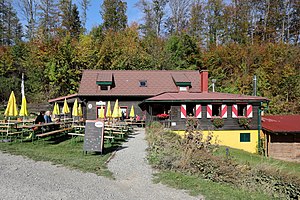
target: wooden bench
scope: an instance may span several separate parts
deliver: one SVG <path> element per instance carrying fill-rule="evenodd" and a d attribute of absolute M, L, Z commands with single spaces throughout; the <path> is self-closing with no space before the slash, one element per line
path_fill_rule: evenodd
<path fill-rule="evenodd" d="M 45 137 L 53 135 L 57 135 L 58 133 L 62 133 L 68 131 L 68 130 L 72 130 L 74 128 L 70 127 L 69 128 L 65 128 L 57 130 L 44 133 L 38 134 L 36 135 L 38 138 Z"/>
<path fill-rule="evenodd" d="M 113 136 L 104 135 L 104 140 L 105 138 L 107 142 L 108 140 L 108 144 L 109 142 L 110 144 L 114 142 L 115 137 Z"/>

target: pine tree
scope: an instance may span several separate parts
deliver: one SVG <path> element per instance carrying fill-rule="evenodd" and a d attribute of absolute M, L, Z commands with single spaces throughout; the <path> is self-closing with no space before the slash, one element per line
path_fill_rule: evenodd
<path fill-rule="evenodd" d="M 58 5 L 57 0 L 40 0 L 39 9 L 39 29 L 40 31 L 42 36 L 47 40 L 52 38 L 57 34 L 57 30 L 59 22 L 58 11 Z"/>
<path fill-rule="evenodd" d="M 100 13 L 101 13 L 103 21 L 103 25 L 104 29 L 108 30 L 112 30 L 116 32 L 125 29 L 127 25 L 127 17 L 126 15 L 127 3 L 121 0 L 104 0 L 102 5 L 101 7 L 102 9 Z"/>
<path fill-rule="evenodd" d="M 22 36 L 22 26 L 20 23 L 15 10 L 13 8 L 11 1 L 7 0 L 1 0 L 0 3 L 0 44 L 3 45 L 12 45 L 21 40 Z"/>
<path fill-rule="evenodd" d="M 81 32 L 81 30 L 82 28 L 80 19 L 79 14 L 78 8 L 76 4 L 73 4 L 72 7 L 70 22 L 71 22 L 70 25 L 70 33 L 71 37 L 75 37 L 78 38 L 78 37 Z"/>

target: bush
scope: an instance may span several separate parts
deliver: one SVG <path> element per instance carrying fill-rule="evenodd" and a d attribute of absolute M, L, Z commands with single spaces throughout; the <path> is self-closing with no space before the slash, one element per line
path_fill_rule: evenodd
<path fill-rule="evenodd" d="M 215 138 L 210 134 L 206 137 L 203 136 L 202 132 L 196 129 L 196 120 L 192 119 L 187 119 L 187 128 L 185 136 L 182 138 L 175 133 L 164 130 L 161 124 L 153 123 L 147 130 L 147 138 L 149 146 L 148 159 L 153 166 L 160 169 L 177 171 L 190 174 L 214 181 L 215 182 L 230 184 L 235 187 L 243 188 L 248 190 L 263 191 L 275 198 L 296 199 L 300 197 L 300 182 L 299 178 L 282 172 L 278 170 L 274 170 L 274 167 L 268 167 L 263 165 L 251 168 L 249 164 L 239 164 L 230 157 L 225 158 L 213 155 L 213 153 L 218 147 L 218 145 L 212 142 Z"/>

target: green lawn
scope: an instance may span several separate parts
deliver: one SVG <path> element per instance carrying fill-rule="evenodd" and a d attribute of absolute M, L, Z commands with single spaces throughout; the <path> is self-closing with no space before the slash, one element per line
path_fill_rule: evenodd
<path fill-rule="evenodd" d="M 243 164 L 247 163 L 251 166 L 256 166 L 262 164 L 266 164 L 270 166 L 270 167 L 274 167 L 282 170 L 296 175 L 300 177 L 300 163 L 291 162 L 283 161 L 266 157 L 255 154 L 254 154 L 241 150 L 228 147 L 229 149 L 230 157 L 239 163 Z M 220 146 L 220 147 L 215 153 L 215 155 L 226 157 L 226 147 L 222 146 Z"/>
<path fill-rule="evenodd" d="M 250 200 L 264 200 L 273 199 L 261 192 L 252 192 L 233 187 L 225 184 L 221 184 L 193 176 L 184 175 L 180 173 L 167 171 L 162 171 L 156 175 L 154 180 L 170 186 L 175 188 L 187 190 L 190 194 L 195 196 L 199 195 L 203 195 L 206 200 L 237 200 L 245 199 Z"/>
<path fill-rule="evenodd" d="M 52 141 L 43 141 L 27 142 L 19 143 L 21 142 L 4 143 L 0 143 L 0 151 L 5 152 L 16 155 L 21 155 L 37 161 L 49 161 L 54 164 L 63 165 L 73 169 L 78 169 L 84 172 L 90 172 L 99 175 L 103 176 L 112 177 L 112 174 L 108 170 L 105 163 L 111 155 L 112 152 L 117 148 L 119 144 L 116 144 L 112 146 L 106 146 L 105 151 L 102 156 L 101 154 L 89 153 L 85 155 L 83 153 L 83 142 L 78 140 L 75 142 L 71 139 L 64 137 L 58 140 Z"/>

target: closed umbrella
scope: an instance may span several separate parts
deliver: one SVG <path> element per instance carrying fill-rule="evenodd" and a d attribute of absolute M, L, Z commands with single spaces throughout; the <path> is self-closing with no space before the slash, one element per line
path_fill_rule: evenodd
<path fill-rule="evenodd" d="M 12 117 L 13 115 L 13 117 L 18 115 L 17 106 L 15 96 L 13 91 L 12 91 L 10 96 L 9 99 L 7 107 L 4 114 L 7 118 L 8 116 L 8 125 L 9 123 L 10 117 Z M 9 130 L 7 128 L 7 134 Z"/>
<path fill-rule="evenodd" d="M 105 117 L 104 110 L 103 106 L 101 106 L 99 116 L 100 119 L 104 119 Z"/>
<path fill-rule="evenodd" d="M 112 116 L 111 109 L 111 105 L 109 100 L 107 106 L 106 116 L 107 118 L 111 118 Z"/>
<path fill-rule="evenodd" d="M 79 104 L 78 109 L 78 116 L 82 117 L 83 115 L 81 104 Z"/>
<path fill-rule="evenodd" d="M 131 110 L 129 116 L 130 118 L 134 118 L 135 116 L 134 108 L 132 104 Z"/>
<path fill-rule="evenodd" d="M 65 98 L 63 109 L 64 119 L 66 115 L 66 114 L 70 113 L 70 111 L 66 100 Z"/>
<path fill-rule="evenodd" d="M 53 112 L 52 111 L 53 115 L 59 115 L 60 114 L 59 107 L 57 103 L 56 101 L 54 105 Z"/>
<path fill-rule="evenodd" d="M 119 111 L 118 98 L 115 103 L 113 113 L 112 114 L 112 118 L 119 118 L 119 114 L 120 116 Z"/>
<path fill-rule="evenodd" d="M 9 117 L 13 116 L 17 116 L 18 114 L 16 101 L 15 96 L 13 91 L 12 91 L 10 96 L 9 99 L 7 107 L 4 114 L 5 116 Z"/>
<path fill-rule="evenodd" d="M 78 101 L 79 100 L 75 99 L 73 107 L 72 112 L 73 117 L 77 117 L 78 115 Z"/>
<path fill-rule="evenodd" d="M 27 105 L 26 99 L 25 95 L 22 99 L 22 102 L 20 111 L 19 115 L 24 117 L 27 116 L 28 116 Z"/>
<path fill-rule="evenodd" d="M 70 113 L 70 112 L 66 99 L 64 100 L 64 104 L 62 112 L 63 114 L 67 114 Z"/>

